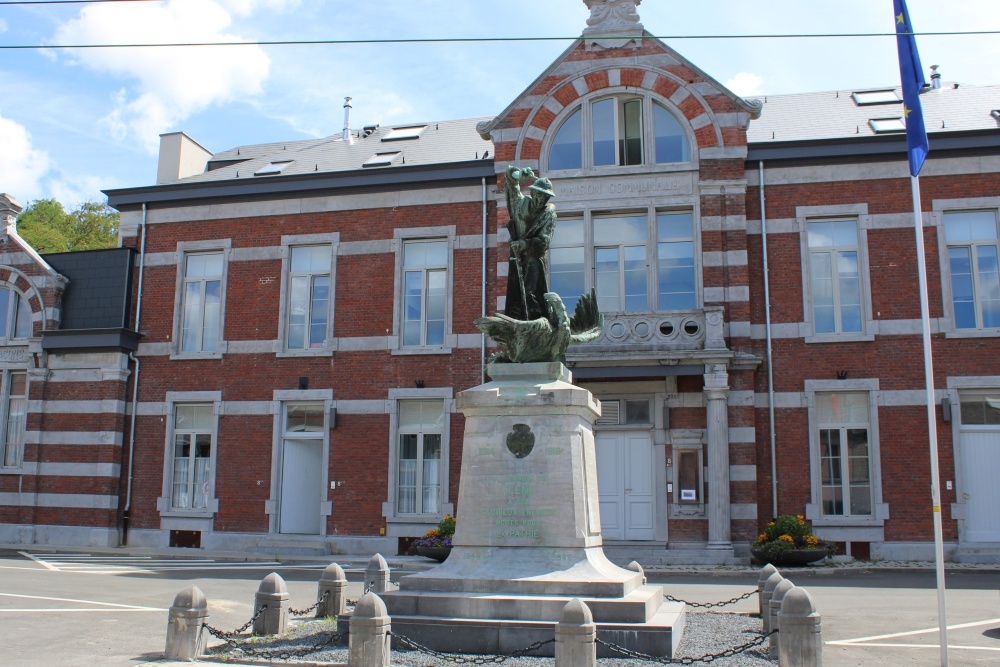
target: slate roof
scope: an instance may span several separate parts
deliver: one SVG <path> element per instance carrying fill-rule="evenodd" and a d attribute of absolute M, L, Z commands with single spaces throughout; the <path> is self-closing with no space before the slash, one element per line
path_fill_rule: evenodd
<path fill-rule="evenodd" d="M 848 90 L 782 95 L 770 95 L 758 98 L 765 103 L 760 118 L 750 123 L 748 138 L 750 144 L 777 142 L 841 139 L 877 136 L 868 120 L 903 116 L 903 103 L 862 105 L 855 104 L 852 93 L 877 90 L 894 90 L 901 101 L 901 89 L 888 87 L 883 88 Z M 931 133 L 1000 129 L 1000 118 L 993 114 L 994 109 L 1000 112 L 1000 85 L 977 86 L 964 84 L 944 83 L 940 89 L 928 89 L 920 96 L 927 133 Z"/>
<path fill-rule="evenodd" d="M 130 310 L 133 256 L 134 252 L 130 247 L 109 249 L 46 254 L 43 258 L 62 275 L 69 279 L 63 295 L 60 329 L 67 330 L 97 329 L 127 327 Z"/>
<path fill-rule="evenodd" d="M 193 183 L 251 179 L 261 180 L 284 176 L 362 170 L 369 171 L 387 170 L 397 166 L 415 166 L 469 162 L 493 157 L 493 142 L 483 140 L 476 132 L 476 125 L 487 118 L 473 118 L 438 122 L 412 123 L 380 127 L 367 137 L 358 138 L 358 130 L 353 130 L 354 137 L 348 142 L 343 141 L 340 134 L 325 138 L 242 146 L 215 154 L 209 163 L 210 171 L 175 181 L 179 183 Z M 425 126 L 418 138 L 382 141 L 393 129 L 414 127 Z M 389 167 L 365 167 L 364 163 L 377 154 L 400 152 Z M 256 172 L 273 162 L 291 161 L 279 174 L 254 176 Z"/>

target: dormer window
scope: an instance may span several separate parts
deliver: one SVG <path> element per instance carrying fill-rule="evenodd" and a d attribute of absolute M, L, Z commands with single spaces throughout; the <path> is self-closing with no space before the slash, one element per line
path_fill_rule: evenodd
<path fill-rule="evenodd" d="M 27 300 L 22 297 L 15 291 L 9 288 L 0 288 L 0 325 L 2 329 L 0 337 L 7 339 L 17 339 L 30 337 L 32 332 L 30 307 Z"/>
<path fill-rule="evenodd" d="M 691 162 L 690 139 L 676 116 L 662 104 L 647 97 L 631 95 L 606 97 L 584 101 L 565 118 L 553 137 L 548 150 L 548 171 L 579 169 L 603 170 L 607 168 L 639 166 L 645 164 L 670 164 Z"/>

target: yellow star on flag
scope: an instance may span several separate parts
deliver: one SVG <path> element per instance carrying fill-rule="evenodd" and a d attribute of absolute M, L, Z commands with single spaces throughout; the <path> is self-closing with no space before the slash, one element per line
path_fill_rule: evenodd
<path fill-rule="evenodd" d="M 904 115 L 904 119 L 908 119 L 909 114 L 913 111 L 904 105 L 903 111 Z"/>
<path fill-rule="evenodd" d="M 901 24 L 905 26 L 905 18 L 903 13 L 900 14 L 896 16 L 897 22 L 899 24 Z"/>

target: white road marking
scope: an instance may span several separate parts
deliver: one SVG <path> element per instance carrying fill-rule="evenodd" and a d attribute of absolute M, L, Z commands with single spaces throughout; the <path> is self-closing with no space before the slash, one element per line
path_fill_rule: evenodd
<path fill-rule="evenodd" d="M 28 595 L 8 593 L 0 593 L 0 597 L 10 597 L 14 598 L 66 602 L 116 608 L 117 609 L 151 611 L 168 611 L 168 609 L 151 607 L 94 601 L 53 597 Z"/>
<path fill-rule="evenodd" d="M 829 644 L 840 645 L 848 645 L 884 639 L 890 639 L 900 637 L 934 633 L 939 632 L 940 628 L 934 626 L 934 628 L 897 633 L 865 637 L 847 640 L 841 640 L 834 642 L 825 642 Z M 990 619 L 990 620 L 948 626 L 948 630 L 957 629 L 961 629 L 991 624 L 1000 623 L 1000 618 Z"/>
<path fill-rule="evenodd" d="M 6 608 L 0 608 L 0 613 L 8 612 L 27 613 L 55 613 L 76 612 L 97 613 L 104 612 L 123 613 L 146 612 L 160 612 L 169 611 L 166 609 L 143 608 L 129 609 L 81 609 L 77 608 L 55 609 L 28 609 Z"/>
<path fill-rule="evenodd" d="M 59 569 L 50 565 L 44 561 L 38 558 L 27 552 L 19 551 L 18 553 L 23 556 L 28 558 L 40 564 L 44 567 L 50 570 L 55 570 Z"/>
<path fill-rule="evenodd" d="M 885 643 L 870 643 L 860 644 L 845 642 L 825 642 L 828 645 L 862 647 L 866 648 L 871 647 L 906 648 L 939 649 L 939 644 L 907 644 Z M 986 651 L 1000 651 L 1000 647 L 965 646 L 948 643 L 948 649 L 963 650 Z"/>

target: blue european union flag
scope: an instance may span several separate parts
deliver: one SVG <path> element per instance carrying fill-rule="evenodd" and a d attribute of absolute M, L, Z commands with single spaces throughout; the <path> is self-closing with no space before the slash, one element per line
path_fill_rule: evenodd
<path fill-rule="evenodd" d="M 895 21 L 897 36 L 897 45 L 904 102 L 904 113 L 910 170 L 911 176 L 917 176 L 929 151 L 929 144 L 924 123 L 919 93 L 926 85 L 905 0 L 894 0 Z"/>

